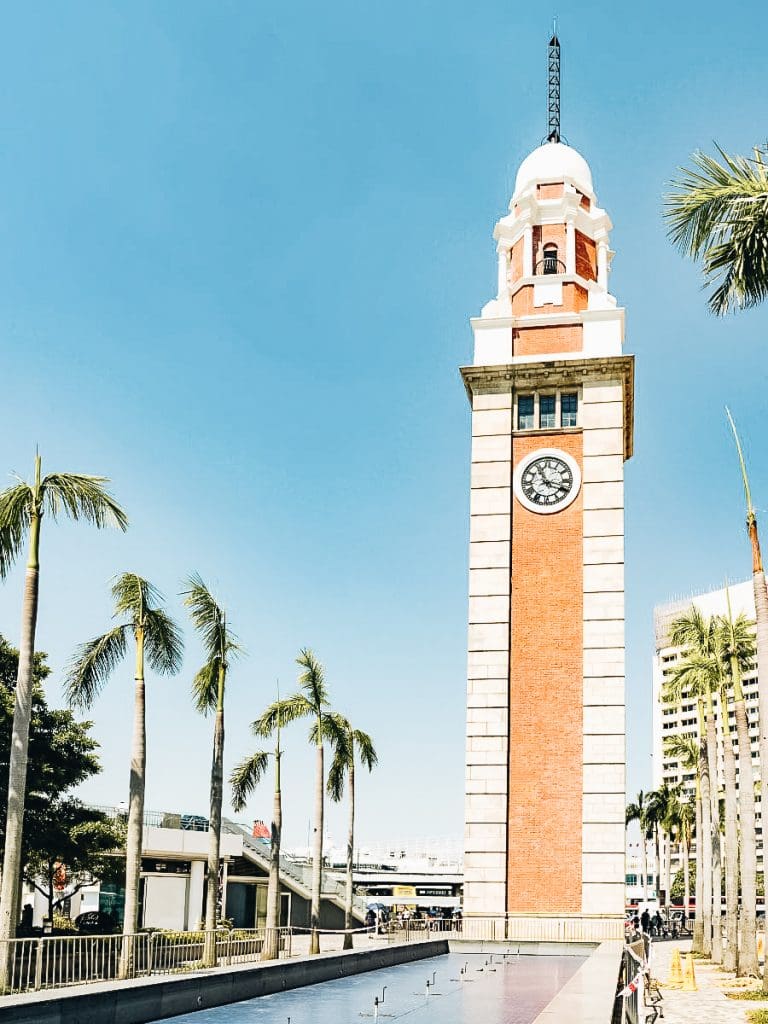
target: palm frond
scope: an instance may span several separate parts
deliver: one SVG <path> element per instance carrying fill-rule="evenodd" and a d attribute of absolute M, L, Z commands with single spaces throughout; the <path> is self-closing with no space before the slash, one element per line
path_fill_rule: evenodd
<path fill-rule="evenodd" d="M 336 712 L 326 712 L 319 719 L 315 718 L 311 726 L 309 738 L 312 744 L 316 744 L 321 741 L 329 743 L 333 751 L 340 751 L 341 755 L 347 762 L 351 763 L 354 751 L 350 724 L 345 717 Z"/>
<path fill-rule="evenodd" d="M 163 599 L 159 591 L 145 579 L 134 573 L 126 572 L 114 578 L 111 590 L 115 608 L 115 617 L 127 613 L 135 622 L 141 619 L 145 610 L 161 604 Z"/>
<path fill-rule="evenodd" d="M 706 696 L 716 691 L 719 687 L 721 673 L 719 659 L 712 655 L 692 654 L 675 668 L 671 676 L 666 680 L 662 689 L 662 700 L 666 703 L 679 704 L 688 697 Z"/>
<path fill-rule="evenodd" d="M 145 648 L 148 661 L 153 670 L 161 674 L 173 675 L 179 672 L 182 663 L 184 646 L 182 635 L 177 625 L 165 611 L 159 608 L 152 608 L 146 612 L 144 621 L 145 637 Z"/>
<path fill-rule="evenodd" d="M 231 802 L 235 812 L 239 813 L 246 805 L 248 798 L 259 784 L 267 769 L 270 755 L 264 751 L 258 751 L 238 764 L 232 771 L 229 780 L 232 788 L 231 795 Z"/>
<path fill-rule="evenodd" d="M 193 574 L 186 582 L 186 589 L 182 591 L 185 605 L 190 608 L 190 615 L 194 628 L 199 634 L 209 659 L 214 657 L 223 659 L 226 667 L 230 659 L 243 652 L 235 636 L 228 627 L 225 612 L 217 602 L 199 574 Z"/>
<path fill-rule="evenodd" d="M 61 511 L 65 511 L 73 520 L 84 519 L 98 527 L 113 526 L 125 531 L 128 525 L 127 516 L 104 485 L 109 482 L 107 478 L 80 474 L 50 474 L 42 480 L 42 492 L 45 505 L 50 515 L 55 519 Z"/>
<path fill-rule="evenodd" d="M 671 623 L 669 633 L 670 644 L 699 652 L 710 653 L 714 633 L 714 620 L 706 617 L 698 607 L 692 604 L 686 612 L 678 617 Z"/>
<path fill-rule="evenodd" d="M 369 735 L 361 730 L 355 729 L 352 734 L 354 745 L 355 746 L 361 762 L 370 772 L 378 762 L 378 756 L 374 747 L 372 739 Z"/>
<path fill-rule="evenodd" d="M 34 497 L 32 488 L 23 481 L 0 493 L 0 579 L 5 577 L 18 556 L 29 526 Z"/>
<path fill-rule="evenodd" d="M 309 648 L 302 648 L 295 662 L 304 670 L 300 675 L 298 680 L 299 684 L 306 693 L 308 698 L 319 714 L 328 704 L 328 694 L 325 682 L 323 667 Z"/>
<path fill-rule="evenodd" d="M 199 713 L 207 715 L 216 709 L 218 700 L 218 679 L 219 663 L 218 659 L 212 659 L 204 664 L 197 672 L 192 683 L 192 693 L 194 706 Z"/>
<path fill-rule="evenodd" d="M 702 260 L 705 285 L 715 287 L 709 298 L 710 309 L 719 316 L 733 309 L 754 306 L 768 297 L 768 169 L 760 151 L 756 149 L 754 159 L 728 155 L 717 145 L 720 160 L 698 151 L 692 155 L 693 168 L 681 168 L 682 176 L 674 182 L 665 200 L 665 215 L 671 240 L 685 256 Z"/>
<path fill-rule="evenodd" d="M 328 794 L 334 802 L 339 802 L 343 799 L 346 776 L 349 768 L 349 763 L 344 757 L 342 753 L 337 749 L 334 754 L 328 773 L 326 788 Z"/>
<path fill-rule="evenodd" d="M 700 751 L 699 743 L 693 734 L 672 734 L 663 738 L 663 751 L 666 756 L 677 759 L 686 770 L 690 771 L 696 769 L 699 761 Z"/>
<path fill-rule="evenodd" d="M 64 692 L 70 707 L 89 708 L 112 672 L 125 655 L 127 649 L 126 634 L 127 626 L 121 625 L 79 646 L 72 662 L 67 671 L 64 683 Z"/>
<path fill-rule="evenodd" d="M 273 734 L 277 728 L 307 717 L 314 716 L 314 710 L 304 694 L 297 694 L 290 697 L 272 702 L 265 710 L 259 718 L 252 723 L 252 732 L 256 737 L 267 738 Z"/>

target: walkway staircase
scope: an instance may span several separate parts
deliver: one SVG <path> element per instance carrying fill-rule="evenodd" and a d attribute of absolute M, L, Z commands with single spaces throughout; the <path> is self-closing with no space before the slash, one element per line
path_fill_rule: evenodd
<path fill-rule="evenodd" d="M 254 838 L 247 827 L 225 818 L 222 822 L 222 829 L 242 839 L 244 855 L 268 874 L 270 865 L 269 845 Z M 281 883 L 307 900 L 311 900 L 311 865 L 300 864 L 281 853 L 280 858 L 280 873 Z M 333 876 L 327 869 L 323 869 L 321 877 L 321 898 L 344 910 L 346 883 Z M 367 899 L 353 895 L 352 915 L 359 923 L 364 923 L 367 909 Z"/>

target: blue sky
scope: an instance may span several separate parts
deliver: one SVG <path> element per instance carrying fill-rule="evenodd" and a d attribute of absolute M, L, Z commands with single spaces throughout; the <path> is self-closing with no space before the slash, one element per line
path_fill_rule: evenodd
<path fill-rule="evenodd" d="M 496 3 L 337 3 L 327 5 L 164 2 L 4 4 L 0 50 L 0 469 L 29 475 L 36 442 L 48 468 L 107 473 L 133 521 L 126 537 L 45 524 L 39 641 L 58 673 L 77 643 L 109 625 L 108 578 L 125 569 L 148 575 L 180 615 L 180 579 L 196 569 L 216 588 L 249 653 L 230 675 L 227 764 L 253 748 L 246 726 L 273 696 L 276 678 L 289 690 L 300 645 L 311 645 L 325 664 L 334 703 L 377 740 L 382 766 L 361 785 L 361 836 L 460 835 L 462 818 L 469 411 L 457 368 L 471 359 L 470 317 L 495 291 L 494 222 L 505 210 L 516 167 L 545 134 L 547 13 Z M 653 603 L 750 572 L 738 475 L 721 407 L 729 401 L 745 436 L 757 506 L 768 511 L 768 453 L 764 445 L 767 310 L 716 321 L 706 311 L 697 271 L 670 249 L 659 214 L 665 183 L 694 148 L 718 143 L 741 153 L 764 140 L 766 6 L 734 3 L 725 19 L 713 3 L 564 4 L 557 10 L 563 50 L 563 131 L 591 163 L 598 197 L 614 220 L 612 289 L 627 310 L 627 350 L 637 354 L 636 455 L 626 469 L 630 792 L 650 781 L 650 667 Z M 206 811 L 211 725 L 194 714 L 187 693 L 200 652 L 191 638 L 182 677 L 150 683 L 148 808 Z M 132 670 L 127 662 L 92 711 L 106 770 L 83 790 L 95 802 L 116 802 L 126 793 Z M 297 728 L 286 755 L 286 839 L 302 842 L 310 814 L 311 757 Z M 22 569 L 0 587 L 0 631 L 17 642 Z M 269 816 L 267 789 L 247 816 Z M 331 831 L 341 837 L 343 816 L 331 813 Z"/>

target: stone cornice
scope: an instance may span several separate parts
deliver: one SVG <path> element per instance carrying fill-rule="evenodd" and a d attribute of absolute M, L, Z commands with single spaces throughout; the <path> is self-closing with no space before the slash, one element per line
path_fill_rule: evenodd
<path fill-rule="evenodd" d="M 460 371 L 470 403 L 475 392 L 498 393 L 520 388 L 531 389 L 546 387 L 577 386 L 585 381 L 620 380 L 623 388 L 624 408 L 624 459 L 629 459 L 633 452 L 634 388 L 634 355 L 622 355 L 587 358 L 561 359 L 506 364 L 462 367 Z"/>

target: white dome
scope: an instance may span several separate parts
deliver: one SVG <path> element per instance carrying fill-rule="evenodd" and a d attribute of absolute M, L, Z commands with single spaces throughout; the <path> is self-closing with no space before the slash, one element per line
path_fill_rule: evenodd
<path fill-rule="evenodd" d="M 514 195 L 516 197 L 532 184 L 537 182 L 570 180 L 581 190 L 593 196 L 592 176 L 586 160 L 574 149 L 560 142 L 547 142 L 530 153 L 521 164 L 516 177 Z"/>

